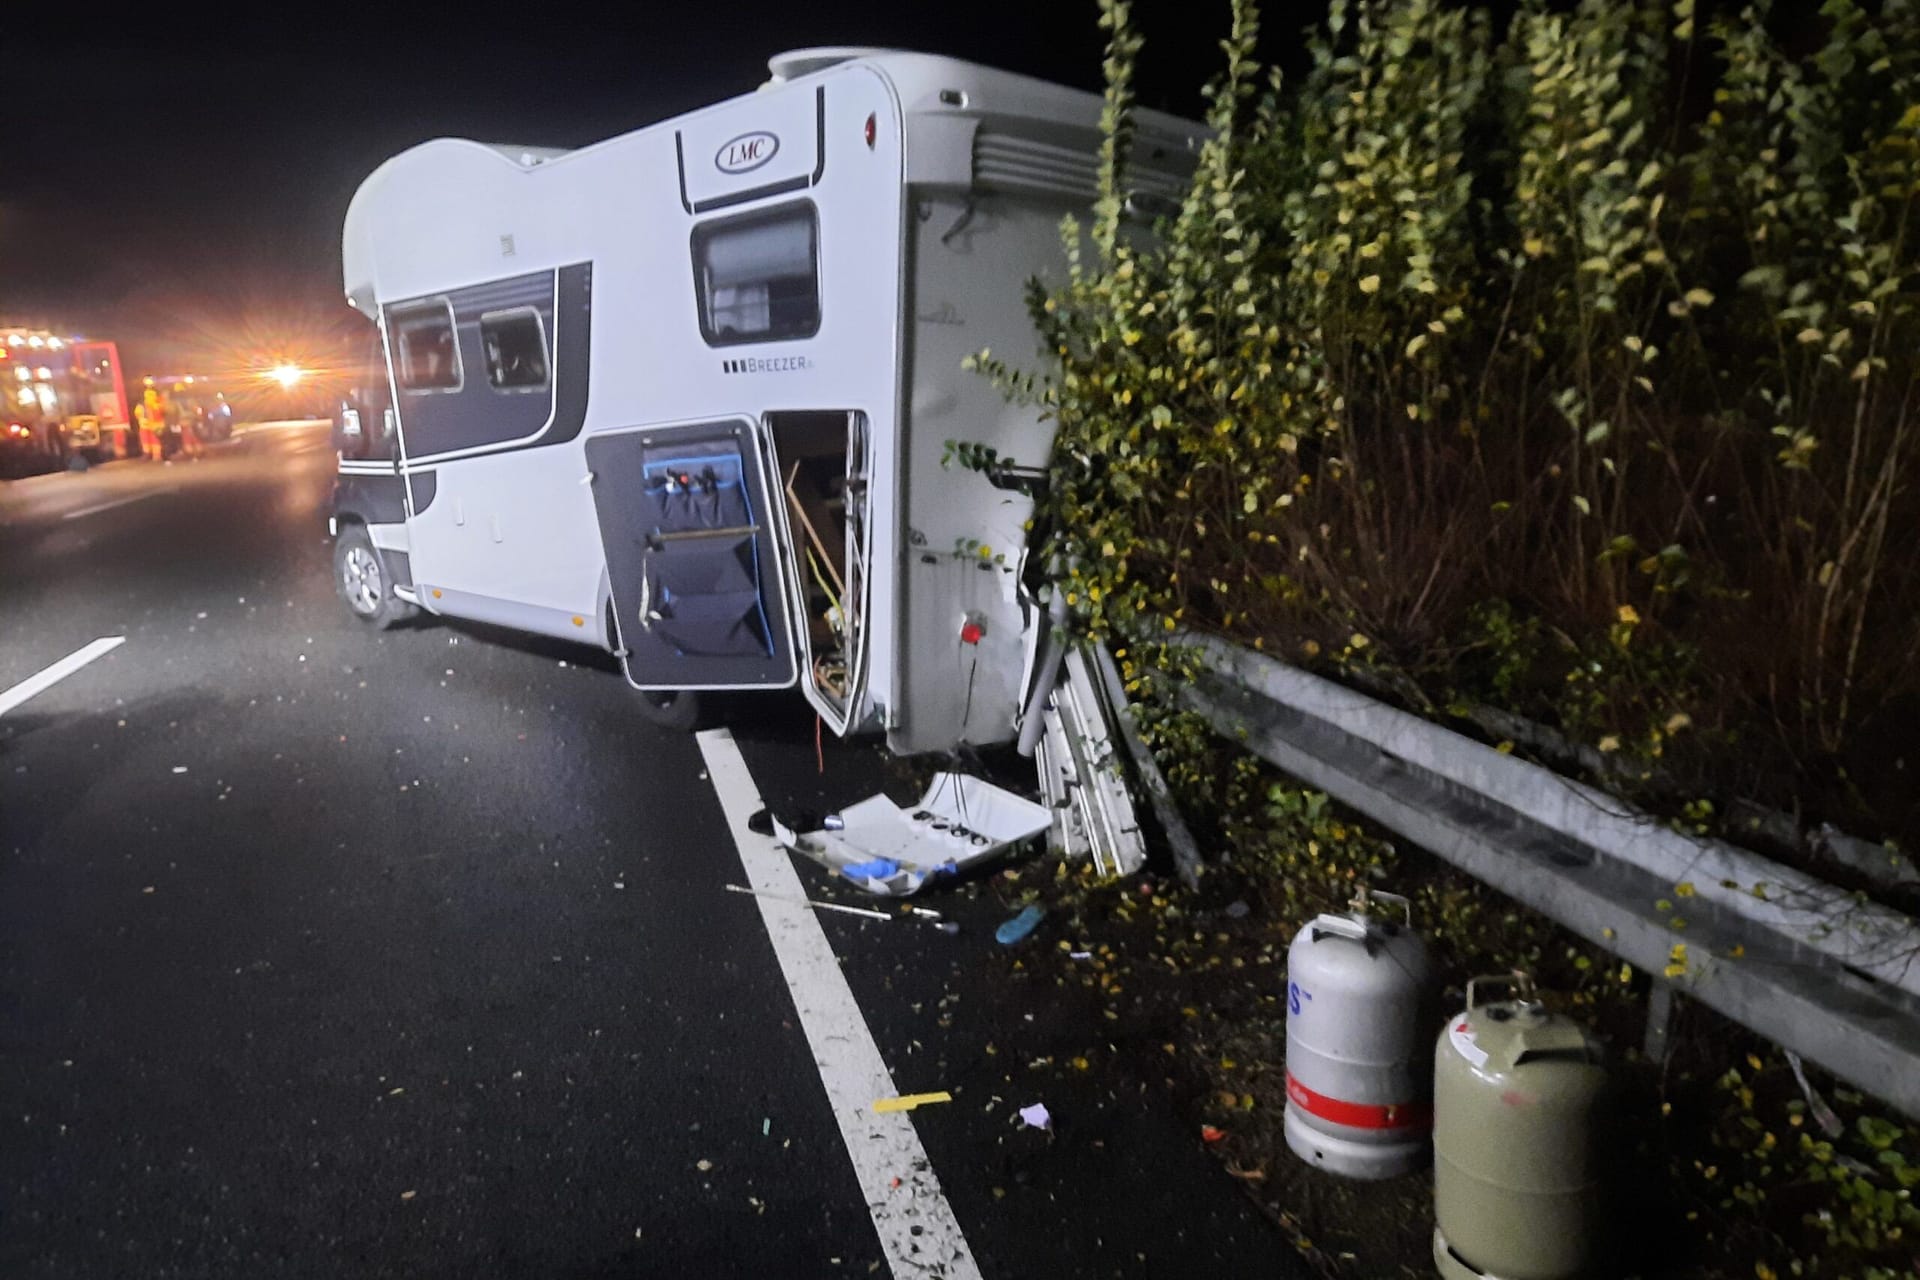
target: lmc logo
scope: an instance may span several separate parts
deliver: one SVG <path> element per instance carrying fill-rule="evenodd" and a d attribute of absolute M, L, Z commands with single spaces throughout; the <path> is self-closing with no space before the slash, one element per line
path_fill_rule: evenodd
<path fill-rule="evenodd" d="M 756 131 L 741 135 L 725 143 L 716 154 L 715 164 L 720 171 L 730 174 L 743 174 L 759 168 L 774 158 L 779 148 L 779 139 L 770 132 Z"/>

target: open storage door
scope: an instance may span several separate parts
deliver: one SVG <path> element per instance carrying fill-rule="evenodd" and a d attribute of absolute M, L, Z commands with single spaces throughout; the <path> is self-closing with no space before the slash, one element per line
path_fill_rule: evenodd
<path fill-rule="evenodd" d="M 776 500 L 771 510 L 777 514 L 787 558 L 789 596 L 795 603 L 794 643 L 799 656 L 801 690 L 835 733 L 846 734 L 867 712 L 865 700 L 869 599 L 871 523 L 870 505 L 871 437 L 866 414 L 857 410 L 772 411 L 763 416 L 765 465 L 776 481 Z"/>
<path fill-rule="evenodd" d="M 775 688 L 795 683 L 797 667 L 785 582 L 788 569 L 777 507 L 770 501 L 761 448 L 749 421 L 734 419 L 606 432 L 584 445 L 628 680 L 637 688 L 653 690 Z"/>

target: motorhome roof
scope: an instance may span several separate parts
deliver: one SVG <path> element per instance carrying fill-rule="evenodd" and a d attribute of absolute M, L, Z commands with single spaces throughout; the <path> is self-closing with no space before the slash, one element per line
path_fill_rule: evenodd
<path fill-rule="evenodd" d="M 845 46 L 826 46 L 798 49 L 778 53 L 768 59 L 770 78 L 769 85 L 781 84 L 851 60 L 876 57 L 906 52 L 879 47 Z"/>
<path fill-rule="evenodd" d="M 815 48 L 781 53 L 768 60 L 773 79 L 761 89 L 781 87 L 855 63 L 873 67 L 892 85 L 908 123 L 909 149 L 916 121 L 963 115 L 1032 137 L 1055 150 L 1082 151 L 1099 130 L 1101 99 L 1095 94 L 953 58 L 905 51 L 858 48 Z M 565 163 L 645 129 L 672 126 L 702 112 L 698 111 L 645 126 L 574 151 L 476 142 L 447 138 L 422 143 L 389 159 L 365 179 L 350 203 L 343 230 L 343 274 L 348 302 L 372 318 L 378 311 L 374 213 L 381 190 L 407 170 L 434 174 L 432 181 L 444 181 L 450 169 L 476 165 L 495 175 L 504 163 L 528 177 L 556 162 Z M 1139 109 L 1133 115 L 1136 151 L 1161 156 L 1196 153 L 1207 134 L 1205 127 L 1161 112 Z M 1071 166 L 1088 172 L 1078 175 L 1078 185 L 1091 184 L 1091 151 Z M 725 107 L 733 98 L 700 110 Z"/>

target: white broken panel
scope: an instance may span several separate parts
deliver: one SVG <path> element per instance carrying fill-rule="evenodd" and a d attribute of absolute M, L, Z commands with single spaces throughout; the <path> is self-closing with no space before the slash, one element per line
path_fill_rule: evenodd
<path fill-rule="evenodd" d="M 931 881 L 959 874 L 1048 829 L 1049 812 L 1045 807 L 977 778 L 953 772 L 938 773 L 916 807 L 903 809 L 881 794 L 841 810 L 839 827 L 804 833 L 777 832 L 789 847 L 818 861 L 863 890 L 887 896 L 910 896 Z"/>

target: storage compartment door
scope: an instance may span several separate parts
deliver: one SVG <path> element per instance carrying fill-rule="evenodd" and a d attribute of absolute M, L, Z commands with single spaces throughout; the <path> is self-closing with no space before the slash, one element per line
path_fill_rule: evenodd
<path fill-rule="evenodd" d="M 785 585 L 789 553 L 771 500 L 755 428 L 744 419 L 637 429 L 598 435 L 584 445 L 628 679 L 642 690 L 780 688 L 795 683 L 797 666 Z"/>

